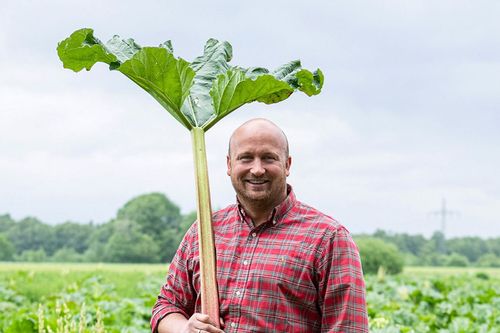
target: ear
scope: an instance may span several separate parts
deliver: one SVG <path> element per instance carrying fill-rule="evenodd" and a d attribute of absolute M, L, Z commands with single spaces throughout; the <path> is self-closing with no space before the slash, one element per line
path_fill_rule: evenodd
<path fill-rule="evenodd" d="M 286 161 L 285 168 L 286 166 L 286 176 L 289 176 L 290 172 L 290 169 L 292 161 L 291 155 L 290 157 L 289 155 Z"/>
<path fill-rule="evenodd" d="M 231 174 L 231 160 L 229 155 L 228 154 L 226 158 L 227 162 L 226 160 L 227 164 L 227 175 L 230 176 Z"/>

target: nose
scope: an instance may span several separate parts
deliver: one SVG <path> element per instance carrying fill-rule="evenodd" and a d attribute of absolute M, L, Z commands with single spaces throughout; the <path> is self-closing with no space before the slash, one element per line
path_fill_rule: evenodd
<path fill-rule="evenodd" d="M 260 159 L 255 159 L 250 170 L 251 174 L 256 177 L 260 177 L 260 176 L 264 175 L 265 171 L 265 168 L 264 168 Z"/>

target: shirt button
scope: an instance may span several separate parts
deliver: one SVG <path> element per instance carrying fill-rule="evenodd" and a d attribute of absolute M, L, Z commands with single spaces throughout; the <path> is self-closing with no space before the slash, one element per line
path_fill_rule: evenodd
<path fill-rule="evenodd" d="M 236 295 L 239 296 L 241 295 L 241 292 L 240 291 L 236 291 Z"/>
<path fill-rule="evenodd" d="M 255 237 L 253 238 L 257 237 L 257 233 L 253 232 L 255 233 L 252 233 L 252 237 Z"/>
<path fill-rule="evenodd" d="M 243 263 L 244 265 L 248 265 L 249 264 L 248 260 L 244 260 Z"/>
<path fill-rule="evenodd" d="M 233 322 L 229 325 L 233 328 L 237 327 L 236 326 L 236 323 Z"/>
<path fill-rule="evenodd" d="M 272 223 L 274 225 L 277 223 L 276 220 L 273 220 Z"/>

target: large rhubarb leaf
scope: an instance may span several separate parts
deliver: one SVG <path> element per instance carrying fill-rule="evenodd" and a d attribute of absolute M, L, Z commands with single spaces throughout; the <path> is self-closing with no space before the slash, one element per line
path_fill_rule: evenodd
<path fill-rule="evenodd" d="M 117 35 L 105 43 L 94 37 L 92 29 L 79 29 L 57 45 L 58 54 L 65 67 L 77 72 L 83 69 L 90 70 L 97 61 L 108 64 L 110 69 L 120 71 L 150 94 L 176 119 L 187 128 L 199 127 L 207 130 L 224 117 L 242 105 L 255 101 L 271 104 L 279 102 L 287 98 L 297 89 L 310 96 L 320 93 L 323 83 L 323 75 L 320 70 L 312 72 L 301 68 L 300 61 L 292 61 L 271 72 L 263 68 L 254 68 L 246 69 L 229 65 L 232 55 L 231 44 L 213 39 L 208 40 L 205 46 L 203 55 L 196 58 L 190 63 L 180 58 L 174 58 L 172 44 L 168 41 L 157 47 L 141 47 L 132 39 L 122 39 Z"/>

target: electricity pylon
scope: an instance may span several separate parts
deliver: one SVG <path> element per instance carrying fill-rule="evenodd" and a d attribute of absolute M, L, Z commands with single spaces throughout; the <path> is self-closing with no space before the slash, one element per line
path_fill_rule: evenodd
<path fill-rule="evenodd" d="M 441 217 L 441 229 L 442 237 L 439 242 L 438 247 L 439 252 L 444 254 L 446 251 L 445 238 L 446 240 L 446 227 L 447 217 L 456 216 L 460 214 L 456 211 L 448 210 L 446 206 L 446 201 L 443 197 L 442 201 L 441 208 L 442 209 L 428 213 L 432 215 L 437 215 Z"/>

